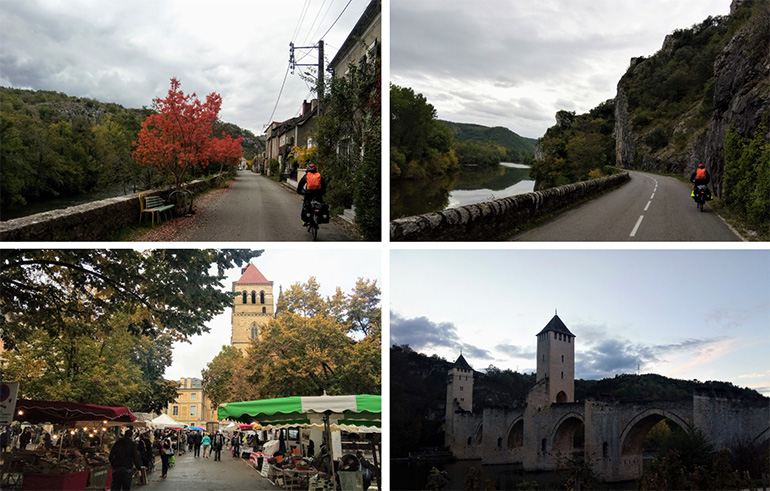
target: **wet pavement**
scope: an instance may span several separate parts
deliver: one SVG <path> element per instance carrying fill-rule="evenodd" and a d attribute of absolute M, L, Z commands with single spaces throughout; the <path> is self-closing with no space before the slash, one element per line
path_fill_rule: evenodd
<path fill-rule="evenodd" d="M 267 490 L 282 489 L 260 475 L 257 469 L 250 465 L 248 459 L 237 459 L 230 456 L 230 449 L 225 449 L 222 453 L 221 461 L 215 461 L 214 458 L 194 457 L 192 451 L 175 457 L 175 465 L 169 469 L 167 478 L 161 478 L 161 466 L 160 459 L 156 460 L 155 471 L 149 474 L 148 485 L 133 485 L 132 489 L 145 490 L 226 491 L 253 490 Z"/>

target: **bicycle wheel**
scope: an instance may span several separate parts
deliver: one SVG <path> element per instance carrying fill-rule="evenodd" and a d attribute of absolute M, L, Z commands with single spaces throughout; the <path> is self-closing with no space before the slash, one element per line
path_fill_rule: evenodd
<path fill-rule="evenodd" d="M 311 228 L 310 228 L 313 239 L 314 242 L 317 238 L 318 230 L 318 225 L 315 221 L 311 224 Z"/>

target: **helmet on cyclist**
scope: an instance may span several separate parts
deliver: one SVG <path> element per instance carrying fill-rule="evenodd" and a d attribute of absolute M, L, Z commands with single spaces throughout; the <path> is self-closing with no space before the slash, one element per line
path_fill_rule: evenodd
<path fill-rule="evenodd" d="M 316 164 L 312 163 L 311 163 L 307 165 L 306 170 L 308 172 L 317 172 L 317 168 Z"/>

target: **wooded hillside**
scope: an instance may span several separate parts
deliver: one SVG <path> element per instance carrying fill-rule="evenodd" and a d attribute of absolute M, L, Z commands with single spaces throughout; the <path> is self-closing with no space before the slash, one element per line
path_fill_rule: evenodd
<path fill-rule="evenodd" d="M 0 206 L 18 205 L 54 197 L 75 195 L 105 188 L 119 188 L 124 194 L 160 185 L 158 178 L 150 169 L 139 166 L 132 158 L 132 142 L 136 140 L 142 122 L 152 113 L 152 108 L 129 109 L 117 104 L 100 102 L 92 99 L 72 97 L 59 92 L 26 90 L 0 87 Z M 248 160 L 264 148 L 264 142 L 249 131 L 229 123 L 220 122 L 215 126 L 214 133 L 243 138 L 244 155 Z"/>

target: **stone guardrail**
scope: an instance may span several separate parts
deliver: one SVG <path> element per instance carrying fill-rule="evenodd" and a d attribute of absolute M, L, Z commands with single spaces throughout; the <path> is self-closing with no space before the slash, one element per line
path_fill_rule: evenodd
<path fill-rule="evenodd" d="M 402 218 L 391 221 L 390 226 L 391 241 L 470 241 L 497 240 L 505 234 L 513 234 L 518 229 L 535 219 L 568 207 L 587 198 L 601 193 L 627 182 L 630 178 L 628 171 L 611 176 L 567 185 L 481 203 L 473 204 L 423 215 Z"/>
<path fill-rule="evenodd" d="M 31 241 L 106 241 L 112 235 L 124 227 L 137 224 L 140 218 L 139 194 L 144 194 L 148 196 L 158 195 L 165 198 L 171 191 L 155 190 L 91 202 L 62 209 L 49 211 L 6 221 L 0 222 L 0 242 Z M 215 176 L 205 180 L 194 181 L 188 184 L 186 189 L 196 194 L 212 187 L 215 183 Z"/>

